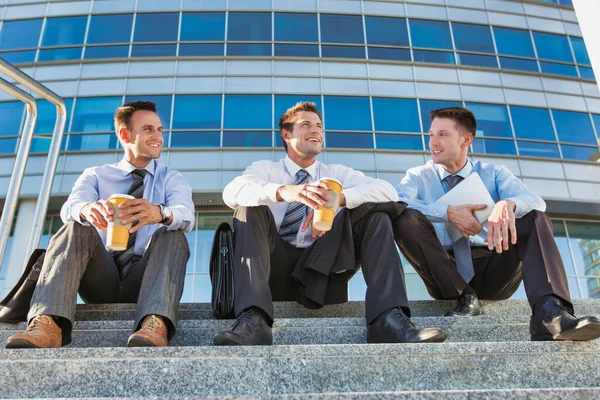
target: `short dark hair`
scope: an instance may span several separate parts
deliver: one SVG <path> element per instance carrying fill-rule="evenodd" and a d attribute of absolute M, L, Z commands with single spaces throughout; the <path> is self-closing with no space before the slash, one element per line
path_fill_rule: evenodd
<path fill-rule="evenodd" d="M 446 108 L 438 109 L 428 112 L 432 121 L 436 118 L 445 118 L 452 119 L 456 124 L 458 128 L 463 130 L 463 133 L 471 133 L 474 137 L 476 134 L 477 124 L 476 119 L 473 113 L 468 109 L 464 107 L 450 107 Z"/>
<path fill-rule="evenodd" d="M 282 131 L 287 130 L 291 132 L 293 130 L 293 126 L 297 119 L 296 114 L 298 112 L 304 111 L 316 113 L 322 122 L 322 117 L 320 112 L 314 102 L 298 102 L 292 107 L 291 107 L 282 114 L 279 120 L 279 127 L 281 134 L 284 147 L 287 153 L 287 143 L 283 139 L 283 135 Z"/>
<path fill-rule="evenodd" d="M 150 101 L 137 100 L 137 101 L 128 102 L 122 106 L 118 107 L 115 113 L 114 118 L 115 129 L 118 133 L 119 126 L 123 125 L 130 130 L 132 126 L 130 126 L 132 117 L 135 112 L 140 110 L 144 110 L 149 111 L 156 113 L 157 111 L 156 105 L 154 102 Z"/>

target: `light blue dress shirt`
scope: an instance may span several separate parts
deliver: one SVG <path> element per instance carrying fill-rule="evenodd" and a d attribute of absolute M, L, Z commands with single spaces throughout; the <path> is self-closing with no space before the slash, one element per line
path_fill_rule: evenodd
<path fill-rule="evenodd" d="M 409 169 L 397 188 L 400 200 L 406 202 L 409 208 L 416 209 L 428 217 L 433 224 L 440 242 L 449 250 L 452 246 L 452 242 L 443 222 L 447 222 L 447 206 L 434 203 L 448 191 L 448 183 L 442 180 L 451 174 L 441 166 L 430 161 L 424 165 Z M 511 200 L 516 204 L 515 214 L 516 218 L 520 218 L 533 210 L 545 211 L 546 205 L 541 197 L 529 191 L 523 182 L 513 174 L 504 166 L 497 166 L 481 162 L 468 160 L 464 168 L 456 174 L 465 178 L 472 173 L 478 173 L 495 203 L 501 200 Z M 487 235 L 487 222 L 484 222 L 482 231 L 478 235 L 469 237 L 470 246 L 488 246 L 484 241 Z"/>
<path fill-rule="evenodd" d="M 85 204 L 102 199 L 108 199 L 112 194 L 121 193 L 126 195 L 133 181 L 131 173 L 135 168 L 124 157 L 119 163 L 87 168 L 77 180 L 67 200 L 61 210 L 61 218 L 64 223 L 76 221 L 85 225 L 91 225 L 87 222 L 82 222 L 80 218 L 81 209 Z M 145 168 L 147 172 L 144 178 L 144 189 L 143 198 L 154 204 L 161 203 L 169 207 L 173 214 L 173 218 L 171 224 L 167 226 L 168 230 L 182 230 L 187 233 L 193 228 L 195 217 L 190 185 L 178 171 L 170 169 L 165 165 L 153 159 Z M 142 227 L 137 233 L 134 250 L 134 254 L 139 255 L 143 254 L 154 232 L 163 225 L 154 224 Z M 98 231 L 104 244 L 106 244 L 106 231 Z"/>

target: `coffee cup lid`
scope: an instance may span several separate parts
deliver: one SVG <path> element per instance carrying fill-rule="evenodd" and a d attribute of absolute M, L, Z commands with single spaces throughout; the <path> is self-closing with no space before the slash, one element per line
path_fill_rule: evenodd
<path fill-rule="evenodd" d="M 328 180 L 333 181 L 337 183 L 341 186 L 342 186 L 341 182 L 338 180 L 334 178 L 329 177 L 325 177 L 320 179 L 321 181 L 326 180 Z"/>
<path fill-rule="evenodd" d="M 136 198 L 132 196 L 127 194 L 114 194 L 109 197 L 109 200 L 115 198 L 123 198 L 130 199 L 134 199 Z"/>

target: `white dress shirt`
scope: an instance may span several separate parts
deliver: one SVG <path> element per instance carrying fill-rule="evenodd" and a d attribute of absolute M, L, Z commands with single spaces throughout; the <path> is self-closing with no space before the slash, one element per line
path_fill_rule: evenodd
<path fill-rule="evenodd" d="M 278 232 L 288 206 L 289 202 L 278 202 L 276 195 L 277 189 L 282 186 L 294 184 L 296 173 L 302 168 L 287 157 L 277 162 L 266 160 L 256 161 L 245 170 L 242 175 L 237 177 L 226 186 L 223 192 L 223 199 L 226 204 L 233 209 L 242 206 L 248 207 L 265 205 L 269 207 L 274 217 Z M 342 184 L 342 192 L 346 199 L 346 207 L 351 209 L 357 207 L 366 202 L 377 202 L 398 201 L 398 195 L 393 186 L 386 181 L 370 177 L 361 172 L 346 166 L 337 164 L 327 165 L 317 161 L 305 169 L 309 175 L 308 183 L 316 182 L 323 178 L 334 178 Z M 299 248 L 309 247 L 314 241 L 310 228 L 303 232 L 299 231 L 296 239 L 290 243 Z"/>

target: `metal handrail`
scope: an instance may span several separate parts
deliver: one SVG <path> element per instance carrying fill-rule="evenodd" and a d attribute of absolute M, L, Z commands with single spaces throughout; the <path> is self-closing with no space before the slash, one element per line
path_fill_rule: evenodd
<path fill-rule="evenodd" d="M 32 253 L 34 249 L 38 247 L 42 234 L 51 192 L 61 147 L 66 122 L 67 112 L 65 103 L 63 99 L 55 93 L 8 62 L 0 57 L 0 73 L 4 74 L 33 92 L 52 103 L 56 106 L 57 115 L 45 169 L 39 194 L 33 221 L 30 238 L 26 251 L 27 256 Z M 25 150 L 23 156 L 26 160 L 29 152 L 29 146 Z M 11 230 L 5 233 L 6 239 L 0 237 L 0 241 L 7 240 Z M 4 255 L 4 250 L 0 255 L 0 263 Z M 17 157 L 21 155 L 21 145 Z M 24 169 L 21 175 L 21 180 L 24 173 Z M 15 176 L 11 177 L 11 183 Z"/>

